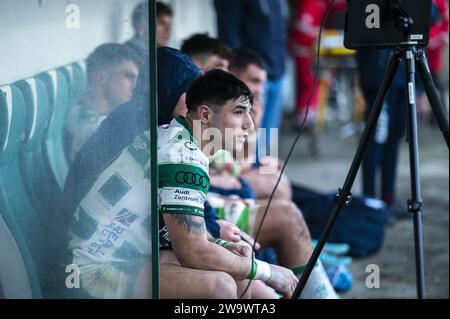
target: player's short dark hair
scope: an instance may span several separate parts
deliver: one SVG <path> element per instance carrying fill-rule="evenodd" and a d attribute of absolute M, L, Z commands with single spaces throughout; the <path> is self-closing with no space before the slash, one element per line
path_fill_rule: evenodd
<path fill-rule="evenodd" d="M 264 61 L 258 54 L 251 50 L 246 48 L 238 48 L 233 50 L 232 55 L 232 59 L 230 63 L 229 70 L 245 70 L 249 65 L 253 64 L 264 70 L 267 68 Z"/>
<path fill-rule="evenodd" d="M 188 89 L 186 95 L 186 105 L 189 111 L 195 111 L 200 106 L 205 104 L 215 109 L 216 110 L 231 100 L 242 98 L 253 104 L 253 97 L 247 85 L 236 77 L 229 73 L 220 69 L 214 69 L 209 71 L 208 71 L 203 75 L 193 80 Z"/>
<path fill-rule="evenodd" d="M 231 62 L 232 55 L 231 54 L 231 49 L 225 44 L 219 40 L 211 37 L 206 33 L 202 34 L 195 34 L 190 37 L 183 42 L 181 47 L 181 51 L 190 56 L 198 54 L 215 54 Z"/>
<path fill-rule="evenodd" d="M 164 15 L 173 16 L 173 12 L 170 6 L 162 2 L 158 1 L 156 3 L 156 16 L 158 17 Z"/>
<path fill-rule="evenodd" d="M 99 46 L 88 56 L 86 64 L 87 70 L 88 78 L 90 78 L 94 71 L 100 69 L 106 68 L 119 63 L 125 60 L 130 60 L 134 62 L 140 69 L 142 62 L 140 58 L 134 50 L 124 45 L 116 43 L 106 43 Z"/>

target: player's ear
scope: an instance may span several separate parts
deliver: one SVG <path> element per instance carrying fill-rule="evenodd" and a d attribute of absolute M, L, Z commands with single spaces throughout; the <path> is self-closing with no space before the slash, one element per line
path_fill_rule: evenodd
<path fill-rule="evenodd" d="M 206 105 L 200 105 L 197 109 L 197 115 L 202 124 L 207 124 L 210 122 L 212 115 L 212 110 Z"/>

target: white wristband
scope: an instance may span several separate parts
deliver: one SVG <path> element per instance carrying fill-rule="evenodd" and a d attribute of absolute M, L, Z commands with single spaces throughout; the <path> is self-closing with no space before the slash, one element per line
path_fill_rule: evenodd
<path fill-rule="evenodd" d="M 254 278 L 254 279 L 259 280 L 265 281 L 269 279 L 271 276 L 271 272 L 270 265 L 264 261 L 256 260 L 255 259 L 257 267 L 256 274 Z"/>

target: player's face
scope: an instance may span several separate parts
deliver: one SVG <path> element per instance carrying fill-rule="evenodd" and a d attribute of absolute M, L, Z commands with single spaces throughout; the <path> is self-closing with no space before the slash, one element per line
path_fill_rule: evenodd
<path fill-rule="evenodd" d="M 223 144 L 226 150 L 232 152 L 241 150 L 248 136 L 249 132 L 255 128 L 250 114 L 252 106 L 249 100 L 243 97 L 241 97 L 235 100 L 229 100 L 225 105 L 221 107 L 220 111 L 213 116 L 213 125 L 220 130 L 222 134 Z"/>

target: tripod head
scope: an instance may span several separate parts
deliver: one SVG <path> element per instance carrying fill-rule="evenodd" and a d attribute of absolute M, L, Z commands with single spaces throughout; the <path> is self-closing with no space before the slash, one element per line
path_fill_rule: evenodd
<path fill-rule="evenodd" d="M 408 32 L 412 29 L 411 28 L 414 23 L 414 21 L 408 14 L 401 6 L 400 0 L 393 0 L 392 3 L 392 7 L 391 12 L 396 25 L 397 29 L 403 32 Z"/>

